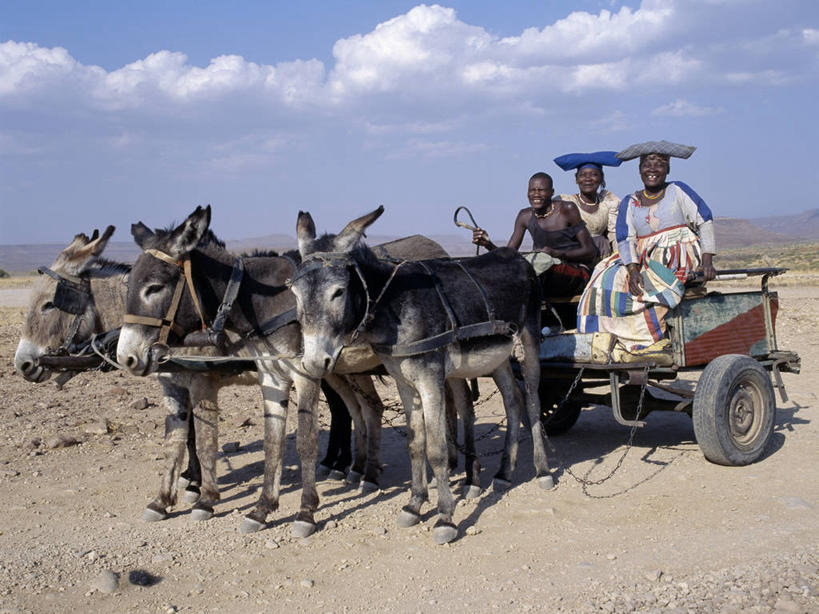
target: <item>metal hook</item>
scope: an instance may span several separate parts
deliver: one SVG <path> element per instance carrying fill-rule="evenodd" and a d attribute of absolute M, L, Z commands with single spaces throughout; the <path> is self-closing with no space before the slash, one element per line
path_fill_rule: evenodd
<path fill-rule="evenodd" d="M 456 226 L 462 227 L 474 232 L 480 230 L 480 228 L 474 218 L 469 209 L 465 206 L 460 206 L 455 210 L 453 220 Z M 458 215 L 462 210 L 465 211 L 472 223 L 472 225 L 462 222 L 458 220 Z M 480 246 L 476 245 L 476 256 L 479 252 Z"/>

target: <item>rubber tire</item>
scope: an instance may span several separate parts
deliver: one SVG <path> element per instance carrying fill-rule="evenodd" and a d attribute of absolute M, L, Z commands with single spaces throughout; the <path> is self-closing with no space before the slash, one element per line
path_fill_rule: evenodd
<path fill-rule="evenodd" d="M 541 422 L 547 435 L 552 436 L 560 435 L 570 430 L 578 420 L 582 410 L 582 404 L 571 400 L 565 402 L 558 413 L 554 415 L 554 410 L 562 399 L 565 393 L 557 395 L 553 386 L 548 382 L 541 382 L 539 389 L 539 396 L 541 404 Z"/>
<path fill-rule="evenodd" d="M 707 365 L 699 380 L 694 397 L 692 415 L 695 436 L 701 450 L 706 458 L 713 463 L 730 466 L 740 466 L 752 463 L 761 457 L 773 434 L 776 406 L 773 387 L 769 375 L 757 361 L 746 355 L 729 354 L 718 357 Z M 737 417 L 750 419 L 732 427 L 732 413 Z"/>

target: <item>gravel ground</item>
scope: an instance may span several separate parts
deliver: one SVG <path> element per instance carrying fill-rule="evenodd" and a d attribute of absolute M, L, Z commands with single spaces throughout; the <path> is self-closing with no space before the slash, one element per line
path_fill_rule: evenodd
<path fill-rule="evenodd" d="M 432 543 L 433 508 L 427 506 L 419 527 L 398 529 L 394 519 L 408 497 L 409 467 L 401 428 L 385 428 L 383 490 L 367 496 L 332 480 L 320 483 L 319 532 L 305 540 L 290 537 L 290 524 L 298 507 L 299 470 L 291 425 L 283 477 L 281 508 L 262 532 L 242 536 L 237 527 L 259 493 L 262 456 L 260 396 L 256 387 L 232 387 L 220 393 L 220 442 L 239 442 L 236 451 L 221 453 L 218 466 L 222 498 L 211 521 L 191 523 L 187 504 L 180 504 L 163 523 L 143 523 L 142 510 L 158 489 L 165 415 L 156 383 L 116 373 L 80 375 L 58 391 L 53 383 L 29 384 L 13 372 L 12 358 L 22 323 L 22 308 L 0 306 L 0 424 L 0 548 L 0 612 L 271 612 L 433 612 L 819 612 L 819 463 L 816 360 L 819 355 L 819 288 L 784 287 L 778 328 L 780 346 L 801 353 L 803 375 L 784 375 L 791 400 L 779 403 L 774 438 L 763 459 L 748 467 L 720 467 L 704 460 L 694 440 L 691 420 L 685 415 L 655 412 L 639 432 L 620 469 L 606 483 L 585 489 L 566 472 L 557 468 L 558 488 L 545 493 L 534 484 L 530 442 L 523 441 L 513 489 L 500 495 L 489 487 L 503 439 L 502 408 L 490 380 L 481 380 L 482 400 L 477 409 L 484 492 L 476 501 L 459 500 L 455 516 L 460 536 L 441 548 Z M 564 463 L 577 475 L 597 479 L 609 473 L 625 451 L 629 430 L 616 424 L 607 408 L 588 408 L 568 435 L 553 439 L 552 466 Z M 391 382 L 379 385 L 391 408 L 387 416 L 401 425 Z M 321 446 L 326 445 L 328 413 L 322 404 Z"/>

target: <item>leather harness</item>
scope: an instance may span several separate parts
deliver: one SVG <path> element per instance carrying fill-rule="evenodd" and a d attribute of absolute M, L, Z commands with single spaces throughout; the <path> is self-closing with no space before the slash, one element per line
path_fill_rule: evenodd
<path fill-rule="evenodd" d="M 312 255 L 304 260 L 299 266 L 291 279 L 290 284 L 307 274 L 323 267 L 335 266 L 352 268 L 360 279 L 366 296 L 366 305 L 363 317 L 351 334 L 347 345 L 354 343 L 361 333 L 374 319 L 376 310 L 387 289 L 402 266 L 411 262 L 422 267 L 432 281 L 441 304 L 449 319 L 450 329 L 439 334 L 408 343 L 391 345 L 381 344 L 372 344 L 373 350 L 379 353 L 397 357 L 411 356 L 433 351 L 453 342 L 479 337 L 496 335 L 513 336 L 517 331 L 517 327 L 514 323 L 498 320 L 484 288 L 459 260 L 453 260 L 476 287 L 486 308 L 487 320 L 483 322 L 459 326 L 454 312 L 444 292 L 440 278 L 421 260 L 417 261 L 397 260 L 389 258 L 381 258 L 395 264 L 391 274 L 375 299 L 371 295 L 363 273 L 357 260 L 348 253 L 332 252 L 320 252 Z"/>

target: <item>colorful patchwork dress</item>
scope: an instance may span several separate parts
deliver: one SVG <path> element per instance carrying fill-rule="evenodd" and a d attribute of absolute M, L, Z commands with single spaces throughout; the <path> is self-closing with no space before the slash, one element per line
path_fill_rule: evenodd
<path fill-rule="evenodd" d="M 712 214 L 705 202 L 688 186 L 681 182 L 669 182 L 662 197 L 650 206 L 642 206 L 637 193 L 625 197 L 619 207 L 616 231 L 619 252 L 600 262 L 595 268 L 578 306 L 578 332 L 610 332 L 623 342 L 628 350 L 638 350 L 649 346 L 663 338 L 666 331 L 665 314 L 681 302 L 688 273 L 700 267 L 702 253 L 715 253 Z M 627 266 L 631 263 L 638 263 L 643 284 L 643 293 L 637 297 L 629 293 Z"/>

